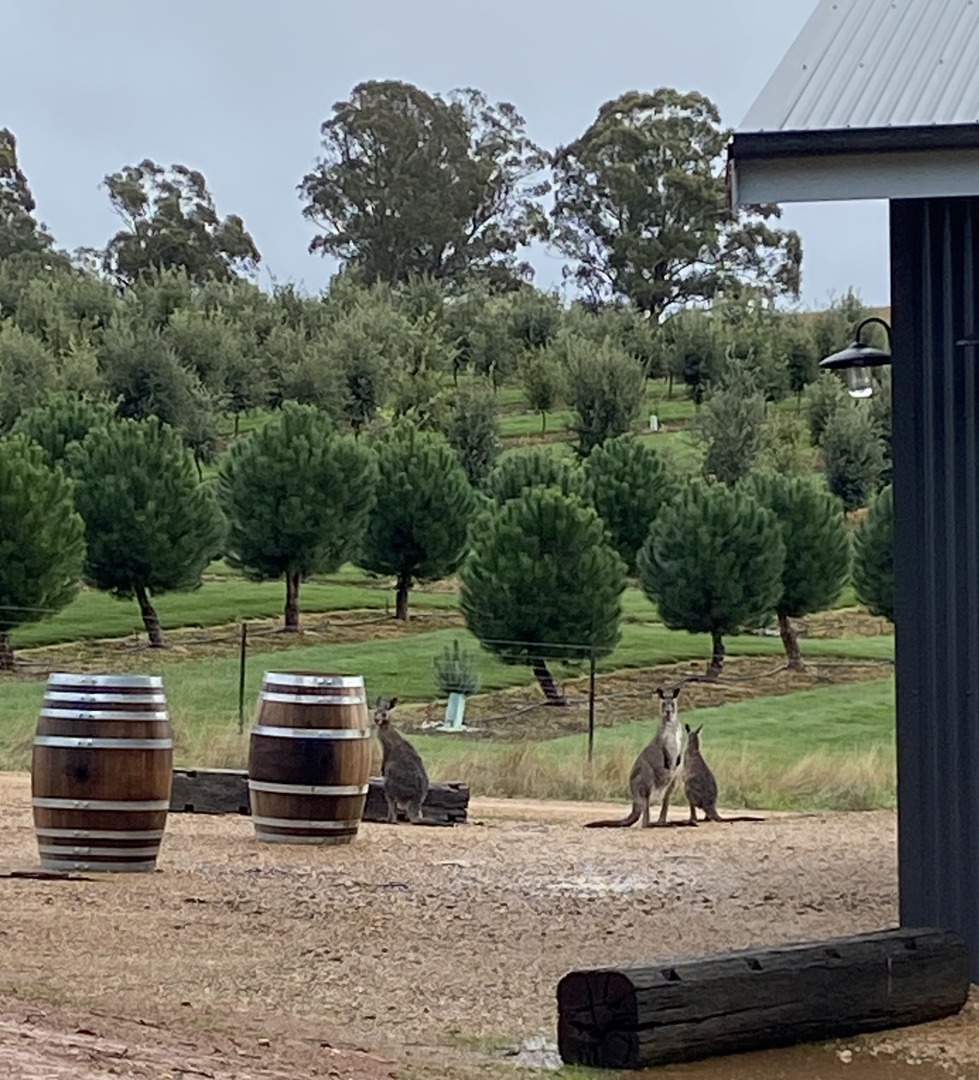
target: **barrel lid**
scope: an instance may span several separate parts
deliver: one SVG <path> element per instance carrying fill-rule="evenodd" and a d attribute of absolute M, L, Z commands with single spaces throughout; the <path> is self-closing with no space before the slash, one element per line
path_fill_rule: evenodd
<path fill-rule="evenodd" d="M 163 683 L 162 677 L 136 674 L 128 674 L 118 675 L 110 674 L 74 673 L 56 672 L 48 675 L 48 686 L 54 686 L 105 687 L 162 688 Z"/>
<path fill-rule="evenodd" d="M 271 686 L 316 687 L 363 689 L 364 685 L 363 677 L 330 673 L 300 672 L 264 672 L 264 683 Z"/>

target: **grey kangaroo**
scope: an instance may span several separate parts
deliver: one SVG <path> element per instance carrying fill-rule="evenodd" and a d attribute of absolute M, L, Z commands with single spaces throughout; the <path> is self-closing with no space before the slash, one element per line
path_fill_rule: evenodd
<path fill-rule="evenodd" d="M 650 827 L 650 802 L 656 799 L 662 799 L 656 826 L 665 826 L 670 797 L 678 779 L 683 737 L 678 716 L 676 700 L 680 692 L 680 686 L 664 692 L 663 688 L 656 688 L 660 701 L 660 717 L 657 731 L 653 738 L 637 757 L 630 774 L 629 784 L 632 801 L 632 810 L 624 819 L 588 822 L 585 828 L 610 827 L 630 827 L 642 817 L 642 827 Z"/>
<path fill-rule="evenodd" d="M 388 808 L 388 823 L 396 823 L 398 808 L 405 809 L 412 823 L 422 823 L 421 808 L 428 794 L 429 779 L 422 759 L 414 748 L 391 724 L 389 713 L 395 706 L 398 699 L 394 698 L 387 702 L 378 697 L 375 706 L 374 719 L 383 751 L 381 771 L 384 781 L 384 793 Z"/>
<path fill-rule="evenodd" d="M 697 808 L 704 812 L 706 821 L 714 822 L 765 821 L 758 817 L 744 817 L 722 818 L 718 813 L 716 808 L 718 792 L 716 778 L 704 759 L 700 747 L 700 734 L 703 724 L 693 731 L 686 723 L 687 741 L 684 753 L 682 770 L 685 793 L 690 809 L 689 825 L 698 825 Z"/>

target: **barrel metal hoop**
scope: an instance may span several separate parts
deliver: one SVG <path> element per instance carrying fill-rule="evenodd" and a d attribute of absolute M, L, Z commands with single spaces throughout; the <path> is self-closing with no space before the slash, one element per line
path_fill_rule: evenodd
<path fill-rule="evenodd" d="M 281 727 L 258 724 L 252 728 L 251 735 L 274 737 L 302 739 L 342 740 L 358 740 L 370 738 L 371 730 L 364 728 L 343 729 L 303 728 Z"/>
<path fill-rule="evenodd" d="M 38 837 L 53 839 L 61 838 L 70 839 L 143 840 L 147 841 L 162 839 L 165 830 L 161 829 L 141 830 L 110 830 L 88 829 L 46 828 L 35 828 Z"/>
<path fill-rule="evenodd" d="M 48 686 L 58 686 L 69 685 L 91 687 L 104 687 L 163 688 L 163 678 L 159 676 L 135 675 L 103 675 L 77 674 L 58 672 L 49 675 L 47 681 Z"/>
<path fill-rule="evenodd" d="M 81 799 L 46 797 L 33 797 L 32 804 L 35 808 L 73 810 L 125 811 L 144 812 L 169 810 L 170 803 L 169 799 L 155 800 L 118 800 L 96 799 Z"/>
<path fill-rule="evenodd" d="M 70 870 L 94 872 L 152 872 L 156 866 L 156 859 L 134 862 L 106 862 L 89 860 L 63 859 L 47 856 L 40 859 L 42 868 L 66 871 Z"/>
<path fill-rule="evenodd" d="M 271 817 L 253 816 L 252 821 L 257 826 L 264 826 L 268 828 L 295 829 L 308 829 L 330 831 L 355 829 L 359 824 L 359 819 L 349 819 L 341 821 L 333 820 L 309 820 Z"/>
<path fill-rule="evenodd" d="M 136 848 L 114 847 L 98 845 L 72 845 L 42 844 L 38 843 L 38 851 L 42 856 L 59 855 L 63 854 L 72 858 L 100 856 L 104 855 L 118 857 L 122 856 L 145 857 L 157 856 L 160 844 Z"/>
<path fill-rule="evenodd" d="M 97 738 L 91 737 L 44 736 L 34 736 L 34 746 L 88 749 L 138 749 L 143 750 L 172 749 L 173 742 L 170 738 L 158 739 Z"/>
<path fill-rule="evenodd" d="M 264 683 L 276 686 L 289 686 L 364 689 L 363 676 L 320 675 L 300 675 L 277 672 L 265 672 L 263 679 Z"/>
<path fill-rule="evenodd" d="M 137 721 L 152 722 L 169 720 L 169 714 L 166 710 L 140 713 L 105 710 L 76 710 L 42 707 L 39 711 L 40 717 L 57 720 L 110 721 Z"/>
<path fill-rule="evenodd" d="M 165 694 L 147 694 L 131 695 L 116 693 L 75 693 L 64 691 L 47 690 L 44 696 L 45 701 L 54 703 L 63 702 L 126 704 L 153 704 L 166 705 L 167 701 Z"/>
<path fill-rule="evenodd" d="M 363 705 L 367 703 L 366 695 L 352 695 L 348 696 L 336 695 L 313 695 L 291 694 L 261 690 L 261 700 L 276 703 L 281 703 L 307 705 Z"/>
<path fill-rule="evenodd" d="M 250 790 L 260 792 L 297 795 L 332 796 L 360 795 L 368 792 L 370 784 L 360 785 L 311 785 L 278 783 L 254 780 L 249 779 L 248 786 Z"/>

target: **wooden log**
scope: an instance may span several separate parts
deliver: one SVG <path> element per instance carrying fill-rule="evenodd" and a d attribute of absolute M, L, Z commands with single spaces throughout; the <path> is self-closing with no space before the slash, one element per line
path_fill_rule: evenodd
<path fill-rule="evenodd" d="M 966 1000 L 971 976 L 967 943 L 948 930 L 902 928 L 845 938 L 655 962 L 628 967 L 574 971 L 564 976 L 557 987 L 559 1052 L 564 1063 L 607 1068 L 638 1068 L 858 1034 L 939 1019 L 960 1011 Z"/>
<path fill-rule="evenodd" d="M 248 775 L 246 770 L 189 768 L 173 770 L 170 813 L 209 813 L 250 815 L 250 808 L 247 782 Z M 424 819 L 443 824 L 466 823 L 470 791 L 466 782 L 432 782 L 422 810 Z M 383 779 L 371 776 L 363 820 L 370 822 L 384 822 L 387 817 L 387 805 L 383 795 Z M 404 814 L 400 814 L 398 819 L 405 820 Z"/>
<path fill-rule="evenodd" d="M 190 768 L 186 769 L 174 769 L 172 779 L 170 813 L 201 813 L 250 815 L 250 809 L 246 770 Z"/>

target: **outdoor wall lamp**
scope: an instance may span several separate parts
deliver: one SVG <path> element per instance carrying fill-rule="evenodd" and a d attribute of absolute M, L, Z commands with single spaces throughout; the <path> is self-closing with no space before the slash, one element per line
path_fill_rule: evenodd
<path fill-rule="evenodd" d="M 870 323 L 877 323 L 885 328 L 889 349 L 891 345 L 891 333 L 889 324 L 877 316 L 869 316 L 857 326 L 853 343 L 844 349 L 820 361 L 820 368 L 843 371 L 850 396 L 857 399 L 871 397 L 873 390 L 871 372 L 872 367 L 891 364 L 891 352 L 885 352 L 860 340 L 861 331 Z"/>

